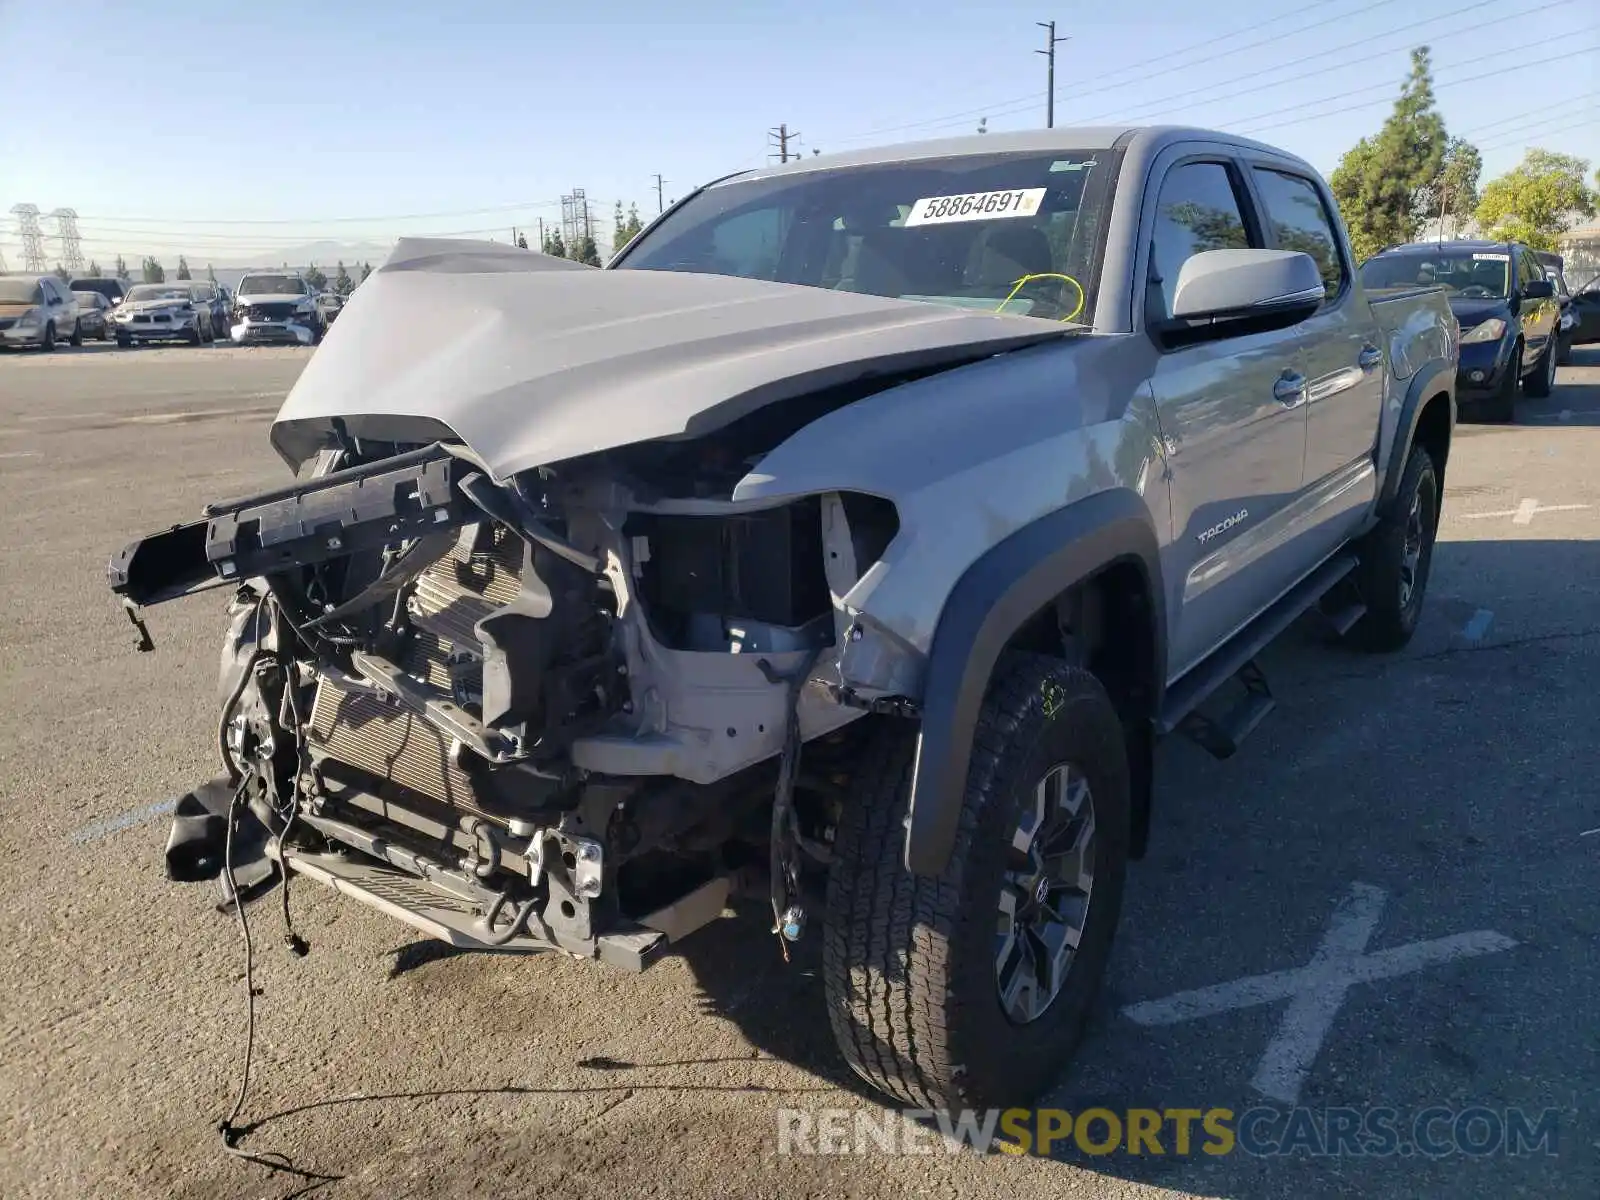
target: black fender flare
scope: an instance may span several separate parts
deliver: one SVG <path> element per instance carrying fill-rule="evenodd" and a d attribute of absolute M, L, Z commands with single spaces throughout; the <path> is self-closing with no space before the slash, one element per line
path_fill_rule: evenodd
<path fill-rule="evenodd" d="M 1152 686 L 1159 692 L 1166 663 L 1166 625 L 1157 533 L 1144 499 L 1130 489 L 1116 488 L 1080 500 L 1018 529 L 970 565 L 948 595 L 932 639 L 924 680 L 920 733 L 907 820 L 905 866 L 916 875 L 938 876 L 950 857 L 959 823 L 975 729 L 987 687 L 1004 646 L 1025 623 L 1075 584 L 1118 562 L 1132 561 L 1143 573 L 1152 610 L 1157 670 Z M 1159 693 L 1152 701 L 1159 710 Z"/>
<path fill-rule="evenodd" d="M 1412 377 L 1397 421 L 1394 439 L 1385 468 L 1377 505 L 1380 512 L 1395 499 L 1414 440 L 1420 416 L 1428 400 L 1442 392 L 1446 396 L 1449 407 L 1449 428 L 1452 439 L 1457 421 L 1456 382 L 1456 365 L 1451 361 L 1436 359 L 1429 362 Z M 1443 464 L 1439 464 L 1442 483 Z"/>

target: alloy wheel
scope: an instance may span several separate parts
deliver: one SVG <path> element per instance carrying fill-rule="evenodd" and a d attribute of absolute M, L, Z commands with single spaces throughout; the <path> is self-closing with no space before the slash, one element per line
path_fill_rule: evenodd
<path fill-rule="evenodd" d="M 1086 776 L 1072 764 L 1059 764 L 1049 770 L 1034 788 L 1034 801 L 1013 832 L 999 901 L 995 969 L 1000 1005 L 1012 1024 L 1028 1024 L 1042 1015 L 1059 995 L 1072 966 L 1086 924 L 1093 886 L 1095 827 L 1093 799 Z"/>

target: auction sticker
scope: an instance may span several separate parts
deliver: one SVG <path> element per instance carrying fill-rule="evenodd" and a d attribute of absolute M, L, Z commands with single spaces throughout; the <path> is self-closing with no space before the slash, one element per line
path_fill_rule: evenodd
<path fill-rule="evenodd" d="M 1472 257 L 1474 261 L 1485 261 L 1506 262 L 1510 262 L 1510 255 L 1506 253 L 1480 252 L 1475 252 Z"/>
<path fill-rule="evenodd" d="M 921 198 L 914 203 L 904 221 L 904 227 L 1010 217 L 1031 216 L 1038 212 L 1047 188 L 1037 188 L 985 192 Z"/>

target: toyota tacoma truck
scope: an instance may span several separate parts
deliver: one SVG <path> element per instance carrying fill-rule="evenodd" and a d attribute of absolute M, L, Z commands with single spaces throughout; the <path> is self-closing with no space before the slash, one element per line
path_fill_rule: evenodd
<path fill-rule="evenodd" d="M 1256 653 L 1303 614 L 1363 650 L 1392 651 L 1411 638 L 1423 603 L 1455 419 L 1457 329 L 1441 292 L 1424 288 L 1366 297 L 1328 186 L 1304 161 L 1261 143 L 1192 128 L 1082 128 L 995 135 L 831 156 L 725 177 L 678 201 L 603 270 L 491 243 L 407 239 L 352 298 L 272 422 L 271 443 L 296 477 L 270 493 L 212 503 L 195 521 L 135 541 L 110 561 L 110 582 L 148 647 L 144 607 L 214 589 L 227 601 L 216 736 L 221 775 L 179 799 L 165 857 L 170 878 L 222 882 L 226 909 L 303 876 L 461 948 L 566 952 L 635 971 L 745 897 L 769 912 L 776 949 L 817 938 L 832 1029 L 853 1070 L 903 1103 L 954 1108 L 1021 1103 L 1051 1083 L 1078 1041 L 1112 947 L 1128 864 L 1148 843 L 1154 745 L 1175 731 L 1226 757 L 1273 706 Z"/>

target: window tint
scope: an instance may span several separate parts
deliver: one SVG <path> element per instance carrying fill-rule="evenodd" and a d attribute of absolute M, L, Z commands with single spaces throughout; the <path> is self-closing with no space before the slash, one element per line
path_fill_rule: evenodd
<path fill-rule="evenodd" d="M 1161 317 L 1171 316 L 1173 296 L 1183 264 L 1193 255 L 1210 250 L 1248 248 L 1251 244 L 1244 217 L 1227 168 L 1218 163 L 1190 163 L 1172 169 L 1163 180 L 1158 201 L 1151 251 L 1152 282 L 1159 282 Z"/>
<path fill-rule="evenodd" d="M 1278 249 L 1304 252 L 1317 261 L 1329 300 L 1341 293 L 1347 281 L 1332 221 L 1316 187 L 1308 179 L 1258 167 L 1254 173 L 1265 214 Z"/>
<path fill-rule="evenodd" d="M 756 279 L 773 280 L 777 274 L 781 247 L 783 243 L 786 212 L 778 207 L 762 207 L 731 217 L 714 228 L 709 239 L 713 273 Z"/>

